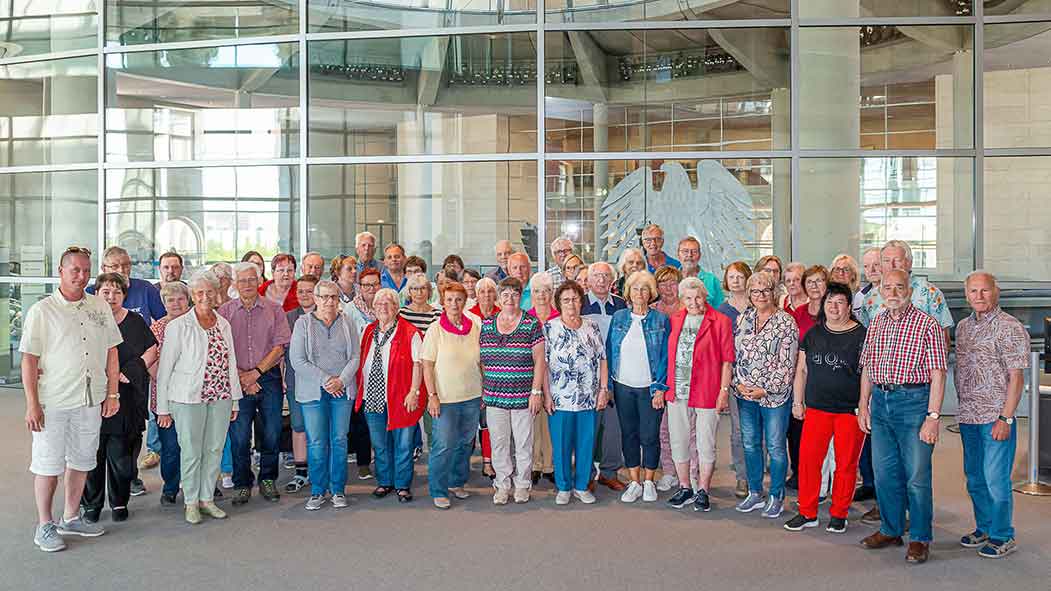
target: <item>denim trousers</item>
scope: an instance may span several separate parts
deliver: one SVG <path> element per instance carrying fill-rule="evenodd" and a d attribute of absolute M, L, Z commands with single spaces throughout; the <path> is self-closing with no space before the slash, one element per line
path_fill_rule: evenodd
<path fill-rule="evenodd" d="M 260 453 L 259 480 L 267 480 L 276 481 L 278 477 L 278 455 L 282 423 L 281 418 L 283 402 L 283 396 L 280 374 L 272 369 L 257 381 L 261 389 L 256 395 L 244 395 L 239 401 L 239 413 L 230 430 L 234 485 L 238 488 L 250 488 L 254 482 L 251 457 L 253 424 L 258 417 L 261 428 L 256 431 L 255 447 Z"/>
<path fill-rule="evenodd" d="M 909 538 L 911 542 L 932 542 L 933 535 L 932 457 L 934 446 L 920 440 L 919 434 L 926 417 L 930 390 L 929 383 L 918 387 L 898 387 L 885 390 L 877 386 L 873 388 L 870 403 L 872 454 L 878 505 L 882 519 L 880 531 L 886 536 L 897 537 L 904 535 L 907 508 L 909 515 Z"/>
<path fill-rule="evenodd" d="M 1010 435 L 1006 440 L 998 441 L 992 438 L 992 429 L 995 422 L 984 424 L 959 424 L 963 447 L 963 460 L 968 492 L 972 501 L 977 529 L 989 535 L 990 539 L 1001 543 L 1014 538 L 1015 534 L 1012 523 L 1013 499 L 1011 475 L 1015 456 L 1017 437 L 1016 424 L 1011 425 Z"/>
<path fill-rule="evenodd" d="M 762 494 L 765 465 L 763 446 L 764 442 L 769 456 L 770 486 L 769 495 L 776 498 L 783 498 L 788 465 L 786 437 L 791 409 L 791 398 L 787 399 L 778 407 L 763 407 L 756 401 L 737 398 L 749 491 Z"/>
<path fill-rule="evenodd" d="M 558 491 L 586 490 L 590 481 L 597 423 L 597 410 L 570 411 L 556 410 L 548 419 L 552 444 L 555 482 Z"/>
<path fill-rule="evenodd" d="M 866 436 L 859 462 L 859 470 L 861 477 L 863 486 L 874 488 L 874 470 L 872 462 L 871 436 Z"/>
<path fill-rule="evenodd" d="M 229 434 L 228 433 L 221 459 L 221 472 L 225 474 L 233 474 L 232 446 Z"/>
<path fill-rule="evenodd" d="M 323 390 L 318 400 L 300 403 L 307 440 L 308 473 L 312 495 L 322 495 L 329 491 L 332 495 L 344 494 L 347 480 L 347 455 L 350 418 L 353 407 L 353 400 L 344 395 L 336 397 Z"/>
<path fill-rule="evenodd" d="M 166 495 L 175 496 L 179 490 L 181 476 L 180 467 L 180 451 L 175 423 L 167 428 L 158 427 L 158 436 L 160 440 L 160 472 L 163 482 L 162 492 Z"/>
<path fill-rule="evenodd" d="M 633 388 L 614 381 L 614 393 L 619 419 L 624 464 L 628 469 L 641 467 L 648 470 L 658 469 L 660 462 L 660 425 L 664 409 L 654 409 L 649 388 Z"/>
<path fill-rule="evenodd" d="M 364 413 L 372 448 L 375 464 L 375 475 L 378 486 L 410 490 L 414 474 L 414 464 L 413 459 L 415 426 L 409 426 L 389 431 L 387 427 L 388 423 L 388 415 L 386 411 L 377 413 L 371 412 Z"/>
<path fill-rule="evenodd" d="M 435 498 L 448 498 L 448 488 L 462 487 L 467 481 L 469 474 L 469 463 L 476 429 L 478 425 L 480 410 L 479 400 L 474 398 L 469 400 L 453 403 L 441 403 L 439 416 L 433 420 L 432 437 L 428 467 L 430 495 Z"/>
<path fill-rule="evenodd" d="M 156 416 L 153 412 L 149 412 L 149 420 L 147 424 L 146 445 L 148 450 L 160 454 L 164 441 L 161 439 L 158 431 L 159 427 L 156 421 Z"/>

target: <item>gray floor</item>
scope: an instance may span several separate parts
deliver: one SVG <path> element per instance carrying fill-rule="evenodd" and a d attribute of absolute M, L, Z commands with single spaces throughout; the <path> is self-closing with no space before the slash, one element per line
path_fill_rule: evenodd
<path fill-rule="evenodd" d="M 853 520 L 847 535 L 829 535 L 821 529 L 793 534 L 755 514 L 741 515 L 733 512 L 730 473 L 720 466 L 714 493 L 717 508 L 708 514 L 669 510 L 661 503 L 625 506 L 610 492 L 600 492 L 597 505 L 554 507 L 551 488 L 543 483 L 528 505 L 494 507 L 487 495 L 487 481 L 475 474 L 471 484 L 475 496 L 442 513 L 431 508 L 422 477 L 415 482 L 417 501 L 408 506 L 367 496 L 375 481 L 352 481 L 353 506 L 337 513 L 330 508 L 308 515 L 302 495 L 286 496 L 276 505 L 255 498 L 247 507 L 231 510 L 230 520 L 187 526 L 178 511 L 160 509 L 158 502 L 159 475 L 156 470 L 143 472 L 150 494 L 132 500 L 130 521 L 113 525 L 104 511 L 103 522 L 111 530 L 98 540 L 70 540 L 68 550 L 51 556 L 37 551 L 31 542 L 34 514 L 28 462 L 29 437 L 23 423 L 24 407 L 20 391 L 0 388 L 0 431 L 7 441 L 0 448 L 0 463 L 7 476 L 0 481 L 0 541 L 0 589 L 220 589 L 283 590 L 344 588 L 353 589 L 425 589 L 429 591 L 489 589 L 672 589 L 881 590 L 908 587 L 912 589 L 1047 589 L 1051 568 L 1051 498 L 1015 497 L 1020 551 L 1003 561 L 982 560 L 955 542 L 972 527 L 969 503 L 963 487 L 959 438 L 945 432 L 936 452 L 936 536 L 931 563 L 907 567 L 900 548 L 871 553 L 860 548 L 857 541 L 873 530 Z"/>

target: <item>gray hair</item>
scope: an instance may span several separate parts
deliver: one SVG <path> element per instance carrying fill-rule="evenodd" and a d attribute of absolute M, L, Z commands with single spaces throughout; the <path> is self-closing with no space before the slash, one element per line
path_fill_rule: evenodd
<path fill-rule="evenodd" d="M 797 261 L 792 261 L 786 265 L 784 271 L 784 275 L 791 271 L 797 271 L 802 275 L 806 270 L 806 266 L 804 263 Z"/>
<path fill-rule="evenodd" d="M 238 274 L 248 271 L 252 271 L 257 279 L 262 279 L 261 271 L 255 263 L 246 261 L 244 262 L 239 262 L 232 265 L 233 276 L 235 279 Z"/>
<path fill-rule="evenodd" d="M 382 299 L 389 299 L 394 304 L 396 311 L 400 306 L 400 299 L 397 292 L 391 288 L 382 288 L 377 291 L 373 301 L 373 307 Z"/>
<path fill-rule="evenodd" d="M 553 280 L 551 276 L 548 272 L 544 271 L 545 272 L 540 272 L 532 276 L 529 282 L 530 288 L 533 292 L 544 288 L 554 290 Z"/>
<path fill-rule="evenodd" d="M 619 259 L 616 267 L 618 272 L 621 274 L 625 274 L 624 267 L 627 261 L 629 255 L 633 253 L 637 255 L 642 259 L 645 265 L 646 259 L 641 249 L 632 247 L 634 248 L 628 248 L 623 251 Z"/>
<path fill-rule="evenodd" d="M 228 262 L 217 262 L 209 269 L 220 279 L 224 278 L 232 280 L 233 278 L 233 268 Z"/>
<path fill-rule="evenodd" d="M 596 268 L 601 266 L 605 266 L 609 271 L 612 277 L 616 278 L 617 274 L 617 270 L 613 265 L 608 262 L 604 261 L 597 261 L 592 263 L 588 267 L 588 275 L 594 273 Z"/>
<path fill-rule="evenodd" d="M 321 288 L 326 288 L 330 290 L 335 291 L 336 295 L 340 295 L 341 291 L 338 285 L 334 282 L 330 280 L 324 279 L 317 281 L 314 287 L 313 292 L 314 296 L 321 296 Z"/>
<path fill-rule="evenodd" d="M 311 251 L 306 253 L 305 253 L 300 260 L 301 262 L 305 260 L 307 258 L 311 256 L 317 256 L 321 258 L 322 258 L 322 262 L 324 265 L 324 258 L 322 254 L 316 251 Z"/>
<path fill-rule="evenodd" d="M 695 290 L 699 291 L 705 300 L 707 301 L 709 294 L 707 289 L 703 281 L 696 277 L 686 277 L 678 284 L 678 296 L 680 300 L 684 298 L 687 292 Z"/>
<path fill-rule="evenodd" d="M 912 250 L 909 244 L 902 240 L 888 240 L 880 250 L 881 253 L 888 248 L 899 248 L 903 250 L 906 258 L 910 263 L 913 261 L 913 255 Z"/>
<path fill-rule="evenodd" d="M 867 255 L 874 252 L 878 254 L 879 252 L 880 254 L 882 249 L 879 247 L 873 246 L 865 249 L 862 253 L 862 258 Z"/>
<path fill-rule="evenodd" d="M 376 243 L 376 236 L 368 231 L 364 231 L 358 233 L 355 237 L 355 244 L 359 243 L 363 238 L 367 238 L 371 239 L 374 244 Z"/>
<path fill-rule="evenodd" d="M 118 246 L 110 246 L 103 251 L 102 256 L 103 260 L 115 256 L 128 257 L 130 258 L 129 252 L 122 247 Z"/>
<path fill-rule="evenodd" d="M 991 273 L 983 269 L 978 269 L 971 272 L 965 277 L 964 285 L 967 286 L 972 279 L 983 277 L 988 278 L 993 284 L 994 288 L 999 289 L 999 285 L 995 276 Z"/>
<path fill-rule="evenodd" d="M 177 281 L 176 281 L 163 284 L 159 291 L 162 302 L 167 298 L 177 295 L 181 295 L 186 298 L 188 302 L 192 300 L 190 290 L 187 285 Z"/>
<path fill-rule="evenodd" d="M 574 245 L 572 240 L 567 236 L 563 235 L 558 237 L 551 242 L 550 247 L 553 253 L 556 245 L 562 242 L 565 242 L 569 244 L 571 249 Z"/>
<path fill-rule="evenodd" d="M 423 272 L 418 274 L 414 274 L 409 277 L 406 284 L 406 289 L 410 289 L 416 287 L 426 287 L 428 291 L 428 297 L 433 294 L 433 288 L 429 279 Z"/>
<path fill-rule="evenodd" d="M 475 286 L 476 295 L 479 289 L 491 289 L 495 292 L 497 292 L 497 284 L 492 278 L 488 277 L 484 277 L 478 281 Z"/>
<path fill-rule="evenodd" d="M 746 288 L 750 290 L 756 287 L 775 289 L 775 283 L 773 277 L 770 273 L 761 273 L 754 273 L 747 279 Z"/>
<path fill-rule="evenodd" d="M 191 291 L 196 289 L 201 283 L 205 283 L 214 290 L 218 290 L 220 287 L 219 279 L 209 270 L 205 270 L 197 273 L 189 282 L 189 288 Z M 246 263 L 248 264 L 255 268 L 255 265 L 251 263 Z"/>

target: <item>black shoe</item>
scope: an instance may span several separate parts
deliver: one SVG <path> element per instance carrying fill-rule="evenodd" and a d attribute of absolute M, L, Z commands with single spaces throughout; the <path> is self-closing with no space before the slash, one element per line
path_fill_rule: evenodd
<path fill-rule="evenodd" d="M 81 514 L 81 518 L 85 523 L 90 524 L 94 524 L 98 522 L 100 518 L 101 510 L 86 509 L 82 509 Z"/>
<path fill-rule="evenodd" d="M 135 496 L 140 496 L 145 495 L 147 491 L 142 480 L 140 479 L 132 479 L 131 484 L 130 495 L 134 497 Z"/>
<path fill-rule="evenodd" d="M 414 462 L 418 460 L 422 454 L 422 448 L 420 447 L 415 447 L 413 453 L 413 458 Z"/>
<path fill-rule="evenodd" d="M 677 509 L 681 508 L 691 501 L 694 497 L 694 492 L 691 488 L 681 487 L 675 495 L 667 500 L 668 505 Z"/>
<path fill-rule="evenodd" d="M 392 487 L 386 486 L 377 486 L 371 494 L 376 498 L 384 498 L 394 490 Z"/>
<path fill-rule="evenodd" d="M 224 494 L 222 492 L 219 487 L 215 487 L 213 493 L 213 500 L 217 501 L 222 499 L 224 498 Z"/>
<path fill-rule="evenodd" d="M 534 485 L 538 484 L 541 477 L 541 472 L 537 470 L 533 470 L 531 474 L 531 481 L 533 485 Z"/>
<path fill-rule="evenodd" d="M 784 524 L 784 529 L 791 531 L 801 531 L 805 528 L 813 528 L 819 525 L 818 519 L 805 516 L 801 513 L 796 515 Z"/>
<path fill-rule="evenodd" d="M 798 490 L 798 477 L 795 473 L 790 478 L 785 481 L 785 488 L 793 490 Z"/>
<path fill-rule="evenodd" d="M 111 511 L 111 517 L 114 522 L 122 522 L 127 520 L 129 516 L 129 512 L 127 508 L 116 508 Z"/>
<path fill-rule="evenodd" d="M 266 500 L 272 502 L 276 502 L 280 500 L 280 495 L 273 480 L 263 480 L 259 482 L 260 495 Z"/>
<path fill-rule="evenodd" d="M 875 491 L 873 487 L 861 485 L 855 491 L 853 499 L 856 502 L 872 500 L 875 498 Z"/>
<path fill-rule="evenodd" d="M 542 476 L 553 484 L 555 483 L 555 479 L 554 474 L 553 472 L 544 472 Z"/>
<path fill-rule="evenodd" d="M 251 488 L 249 487 L 244 487 L 236 490 L 234 499 L 232 500 L 233 505 L 243 505 L 247 503 L 250 499 L 252 495 Z"/>
<path fill-rule="evenodd" d="M 827 532 L 840 534 L 846 532 L 847 526 L 847 520 L 843 518 L 831 517 L 829 524 L 826 528 Z"/>
<path fill-rule="evenodd" d="M 160 499 L 160 505 L 163 507 L 172 507 L 176 506 L 177 502 L 176 495 L 170 495 L 162 492 Z"/>
<path fill-rule="evenodd" d="M 408 503 L 413 501 L 413 495 L 409 489 L 399 489 L 397 492 L 397 498 L 400 503 Z"/>
<path fill-rule="evenodd" d="M 693 501 L 693 507 L 694 511 L 707 512 L 711 510 L 710 498 L 708 492 L 702 489 L 699 489 L 696 494 Z"/>

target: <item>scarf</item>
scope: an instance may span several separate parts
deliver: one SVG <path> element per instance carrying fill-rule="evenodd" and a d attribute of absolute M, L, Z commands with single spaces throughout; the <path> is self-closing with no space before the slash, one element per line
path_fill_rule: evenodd
<path fill-rule="evenodd" d="M 460 336 L 468 335 L 474 325 L 467 315 L 462 315 L 461 317 L 463 328 L 461 329 L 456 328 L 449 320 L 446 313 L 443 311 L 440 317 L 439 322 L 441 327 L 448 332 Z"/>

